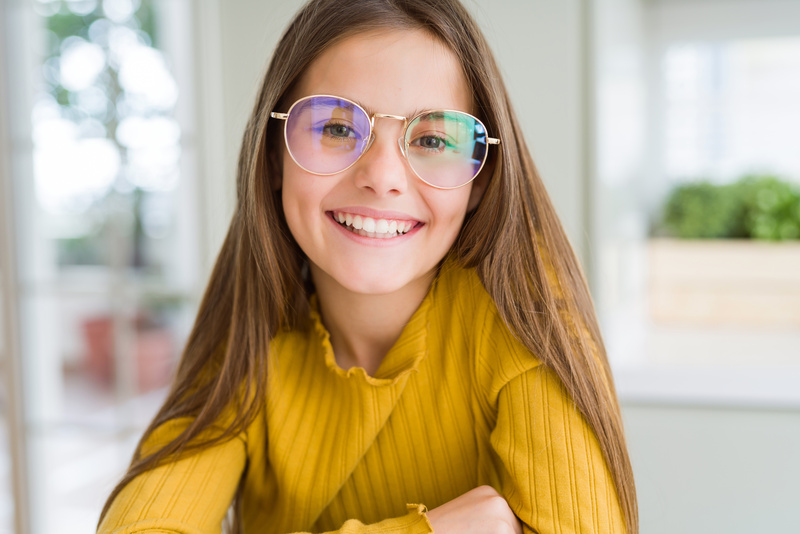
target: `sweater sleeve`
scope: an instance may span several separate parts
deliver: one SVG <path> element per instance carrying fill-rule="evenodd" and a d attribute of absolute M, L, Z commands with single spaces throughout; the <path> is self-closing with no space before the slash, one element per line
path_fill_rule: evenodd
<path fill-rule="evenodd" d="M 246 439 L 240 436 L 144 473 L 135 478 L 117 495 L 98 529 L 98 534 L 216 534 L 221 532 L 222 524 L 238 486 L 247 460 Z M 381 533 L 426 534 L 433 532 L 423 505 L 408 504 L 408 514 L 368 525 L 355 520 L 346 521 L 337 532 L 343 534 L 377 534 Z M 185 427 L 186 421 L 175 420 L 157 429 L 145 445 L 144 452 L 148 453 L 169 441 Z"/>
<path fill-rule="evenodd" d="M 114 500 L 98 529 L 98 534 L 169 533 L 192 534 L 218 533 L 237 488 L 246 460 L 245 444 L 241 436 L 232 439 L 188 456 L 163 465 L 139 475 L 124 487 Z M 158 428 L 150 437 L 143 448 L 146 455 L 172 440 L 188 423 L 184 420 L 174 420 Z"/>
<path fill-rule="evenodd" d="M 427 511 L 423 505 L 417 504 L 407 504 L 408 514 L 395 518 L 388 519 L 368 525 L 364 524 L 357 520 L 349 520 L 344 523 L 340 529 L 326 533 L 327 534 L 432 534 L 434 531 L 426 515 Z"/>
<path fill-rule="evenodd" d="M 501 492 L 524 525 L 524 531 L 542 534 L 561 533 L 625 533 L 624 521 L 612 477 L 602 454 L 597 438 L 554 373 L 540 364 L 511 379 L 499 392 L 496 425 L 491 434 L 491 445 L 502 463 L 500 476 Z"/>
<path fill-rule="evenodd" d="M 137 477 L 116 497 L 97 534 L 196 534 L 219 533 L 223 519 L 236 489 L 236 483 L 231 483 L 230 473 L 236 471 L 236 460 L 216 463 L 230 452 L 225 446 L 215 451 L 209 450 L 185 460 L 170 464 Z M 425 506 L 416 504 L 408 504 L 408 514 L 368 525 L 356 520 L 346 521 L 341 528 L 325 534 L 432 534 L 433 530 L 427 518 Z M 208 472 L 209 467 L 217 472 Z"/>

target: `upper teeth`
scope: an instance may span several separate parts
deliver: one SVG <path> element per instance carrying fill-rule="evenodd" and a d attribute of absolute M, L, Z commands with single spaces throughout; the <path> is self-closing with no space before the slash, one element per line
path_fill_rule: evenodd
<path fill-rule="evenodd" d="M 342 224 L 362 235 L 369 237 L 391 237 L 409 232 L 414 225 L 412 221 L 381 219 L 372 219 L 374 218 L 343 212 L 335 212 L 335 218 Z"/>

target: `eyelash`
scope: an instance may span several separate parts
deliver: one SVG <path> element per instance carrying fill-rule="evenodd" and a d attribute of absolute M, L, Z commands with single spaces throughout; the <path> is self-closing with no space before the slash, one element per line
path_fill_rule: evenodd
<path fill-rule="evenodd" d="M 355 130 L 348 124 L 343 122 L 329 121 L 322 126 L 321 131 L 322 134 L 327 136 L 329 139 L 342 141 L 359 137 L 355 134 Z M 348 129 L 348 135 L 346 136 L 332 135 L 330 132 L 331 129 L 336 127 L 344 127 Z"/>
<path fill-rule="evenodd" d="M 440 135 L 430 134 L 426 134 L 418 137 L 408 145 L 413 146 L 418 148 L 425 152 L 432 153 L 440 153 L 444 151 L 449 146 L 445 137 Z M 438 140 L 441 144 L 441 148 L 432 148 L 423 146 L 418 142 L 424 139 L 428 139 L 429 138 L 433 138 Z"/>

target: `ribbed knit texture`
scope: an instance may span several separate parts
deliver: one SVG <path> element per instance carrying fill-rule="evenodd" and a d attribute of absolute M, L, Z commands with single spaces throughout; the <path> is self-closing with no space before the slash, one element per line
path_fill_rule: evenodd
<path fill-rule="evenodd" d="M 243 507 L 245 533 L 332 532 L 348 533 L 432 533 L 423 504 L 430 510 L 482 484 L 490 484 L 503 494 L 529 533 L 624 533 L 624 521 L 613 484 L 596 439 L 558 380 L 507 329 L 475 273 L 447 264 L 432 288 L 373 377 L 359 367 L 346 371 L 337 366 L 326 331 L 316 311 L 312 311 L 312 330 L 286 332 L 273 339 L 267 400 L 255 422 L 236 439 L 137 477 L 117 496 L 99 532 L 163 532 L 191 534 L 217 532 L 245 468 Z M 177 434 L 186 421 L 175 421 L 157 430 L 147 444 L 155 449 Z"/>

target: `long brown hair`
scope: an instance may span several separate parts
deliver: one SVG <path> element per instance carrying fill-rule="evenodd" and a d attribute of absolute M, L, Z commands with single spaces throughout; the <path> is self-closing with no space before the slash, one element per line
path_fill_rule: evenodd
<path fill-rule="evenodd" d="M 474 267 L 505 321 L 527 347 L 556 374 L 595 433 L 613 477 L 629 534 L 638 534 L 638 517 L 634 481 L 610 370 L 585 279 L 530 156 L 496 64 L 481 31 L 457 0 L 310 0 L 295 17 L 277 45 L 246 128 L 238 162 L 236 208 L 168 397 L 142 438 L 127 473 L 106 501 L 101 520 L 114 498 L 133 478 L 181 454 L 208 447 L 240 433 L 254 418 L 265 393 L 269 342 L 281 328 L 298 327 L 307 313 L 307 291 L 301 273 L 303 255 L 292 238 L 283 216 L 279 193 L 272 184 L 280 172 L 281 124 L 268 120 L 270 111 L 288 108 L 287 96 L 308 65 L 327 47 L 353 34 L 383 28 L 426 29 L 447 45 L 460 60 L 475 101 L 475 110 L 493 136 L 502 138 L 482 200 L 467 219 L 450 255 L 466 267 Z M 142 445 L 159 425 L 180 417 L 191 417 L 192 423 L 170 443 L 152 454 L 143 455 Z M 207 433 L 227 409 L 237 415 L 216 432 Z M 239 506 L 234 506 L 234 530 L 238 530 Z"/>

